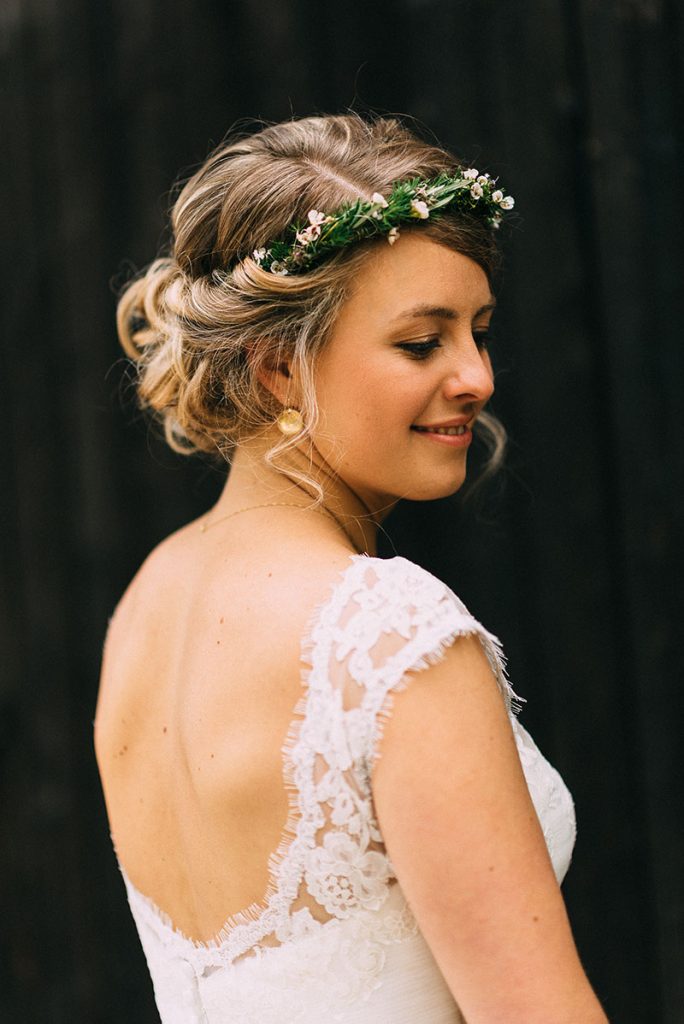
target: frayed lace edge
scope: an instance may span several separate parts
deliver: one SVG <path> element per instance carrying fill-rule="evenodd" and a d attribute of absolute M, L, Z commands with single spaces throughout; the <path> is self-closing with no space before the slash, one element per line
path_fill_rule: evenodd
<path fill-rule="evenodd" d="M 472 619 L 472 625 L 456 627 L 452 629 L 439 640 L 438 645 L 411 662 L 409 666 L 403 670 L 397 681 L 383 694 L 380 705 L 375 711 L 375 727 L 372 752 L 369 762 L 369 775 L 371 775 L 381 757 L 380 749 L 386 725 L 391 718 L 394 704 L 394 695 L 407 689 L 411 681 L 409 673 L 416 672 L 437 664 L 443 660 L 446 652 L 457 638 L 468 636 L 478 636 L 496 680 L 509 714 L 517 716 L 526 700 L 515 693 L 508 679 L 506 669 L 506 659 L 500 639 L 488 631 L 468 613 L 462 617 Z"/>

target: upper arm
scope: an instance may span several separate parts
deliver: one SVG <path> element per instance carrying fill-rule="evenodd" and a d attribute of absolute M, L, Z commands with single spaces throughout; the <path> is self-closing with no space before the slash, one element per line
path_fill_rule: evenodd
<path fill-rule="evenodd" d="M 454 639 L 439 661 L 408 677 L 411 684 L 392 696 L 392 714 L 385 723 L 377 761 L 373 761 L 372 790 L 379 827 L 399 881 L 424 936 L 468 1024 L 569 1024 L 580 1020 L 585 1024 L 606 1020 L 588 984 L 577 955 L 563 901 L 521 767 L 507 709 L 479 638 L 475 635 Z"/>

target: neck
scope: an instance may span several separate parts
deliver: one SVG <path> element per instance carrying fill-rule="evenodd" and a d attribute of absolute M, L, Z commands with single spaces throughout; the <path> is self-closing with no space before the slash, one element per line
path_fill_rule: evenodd
<path fill-rule="evenodd" d="M 211 514 L 212 519 L 239 509 L 276 502 L 301 503 L 304 508 L 316 499 L 316 492 L 309 482 L 299 479 L 303 475 L 316 481 L 323 489 L 323 506 L 331 515 L 330 524 L 338 530 L 342 538 L 358 550 L 372 555 L 376 555 L 378 528 L 398 499 L 375 494 L 344 480 L 332 470 L 309 441 L 304 441 L 279 458 L 278 464 L 284 472 L 269 465 L 264 458 L 265 453 L 280 439 L 280 434 L 268 432 L 257 439 L 252 439 L 237 449 L 231 461 L 230 473 L 221 496 Z"/>

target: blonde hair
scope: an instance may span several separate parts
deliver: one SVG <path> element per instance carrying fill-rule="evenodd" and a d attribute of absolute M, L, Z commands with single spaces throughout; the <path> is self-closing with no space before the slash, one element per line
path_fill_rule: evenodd
<path fill-rule="evenodd" d="M 307 434 L 314 431 L 319 418 L 313 377 L 316 357 L 324 347 L 353 280 L 376 241 L 348 246 L 308 273 L 283 277 L 263 271 L 249 254 L 281 236 L 291 222 L 304 221 L 310 208 L 332 211 L 345 202 L 389 190 L 397 180 L 415 177 L 429 178 L 462 166 L 449 152 L 421 140 L 394 118 L 363 119 L 353 114 L 304 118 L 273 125 L 247 137 L 229 137 L 184 185 L 172 209 L 173 244 L 170 254 L 154 261 L 121 295 L 117 311 L 118 334 L 123 348 L 137 365 L 138 402 L 161 419 L 168 444 L 179 453 L 210 452 L 226 460 L 240 443 L 272 424 L 282 407 L 258 379 L 259 369 L 287 353 L 302 387 L 299 402 Z M 416 229 L 476 260 L 491 280 L 499 261 L 491 230 L 476 218 L 460 215 L 421 225 Z M 486 472 L 499 466 L 505 446 L 505 431 L 489 413 L 482 413 L 478 425 L 490 452 Z M 265 456 L 278 469 L 278 457 L 304 435 L 278 442 Z M 313 479 L 287 471 L 309 484 L 321 499 L 322 489 Z"/>

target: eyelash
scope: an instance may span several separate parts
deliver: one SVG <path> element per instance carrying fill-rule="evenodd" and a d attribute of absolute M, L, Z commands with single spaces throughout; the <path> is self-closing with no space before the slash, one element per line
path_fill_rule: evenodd
<path fill-rule="evenodd" d="M 438 338 L 433 338 L 428 340 L 420 342 L 413 342 L 399 343 L 397 347 L 407 352 L 412 358 L 419 359 L 427 359 L 440 345 Z M 487 331 L 474 332 L 473 337 L 477 346 L 481 351 L 487 349 L 489 345 L 493 340 L 491 333 Z"/>

